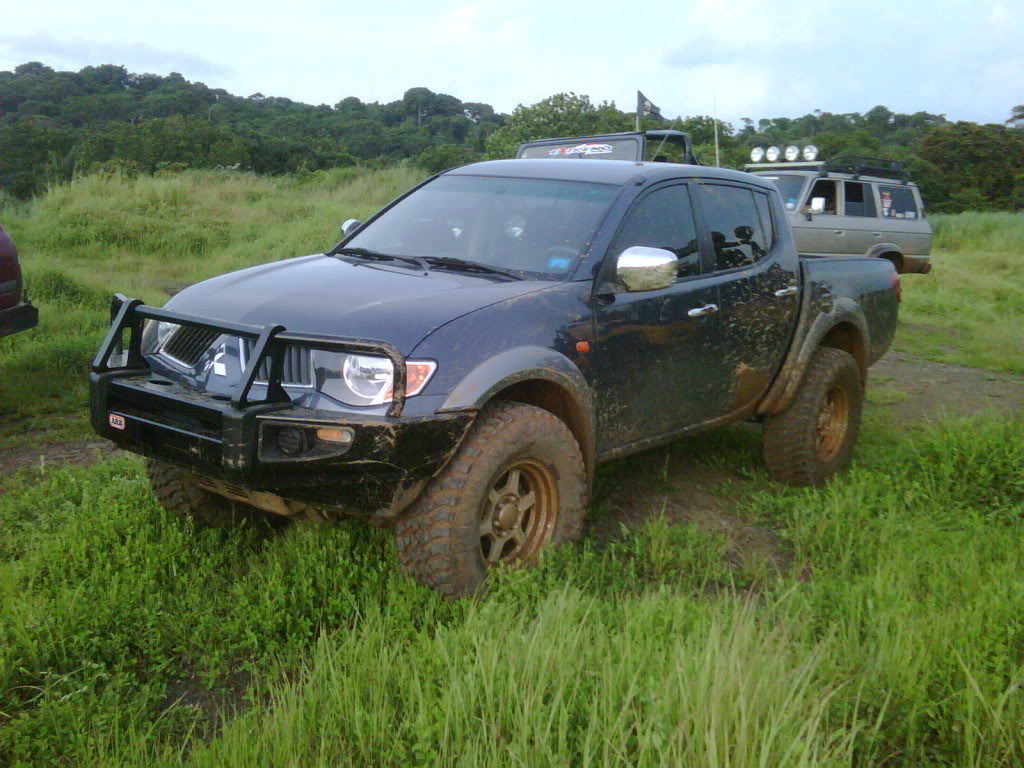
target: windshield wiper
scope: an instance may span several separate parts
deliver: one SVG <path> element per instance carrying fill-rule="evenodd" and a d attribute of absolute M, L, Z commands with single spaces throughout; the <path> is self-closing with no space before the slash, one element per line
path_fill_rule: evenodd
<path fill-rule="evenodd" d="M 478 272 L 498 275 L 510 278 L 516 280 L 522 280 L 523 278 L 505 270 L 483 263 L 451 257 L 427 256 L 421 259 L 429 265 L 445 267 L 457 270 Z"/>
<path fill-rule="evenodd" d="M 429 266 L 423 258 L 393 254 L 389 254 L 365 248 L 357 247 L 344 247 L 332 251 L 329 255 L 353 255 L 359 257 L 380 261 L 391 261 L 396 260 L 415 265 L 425 270 L 429 269 Z"/>

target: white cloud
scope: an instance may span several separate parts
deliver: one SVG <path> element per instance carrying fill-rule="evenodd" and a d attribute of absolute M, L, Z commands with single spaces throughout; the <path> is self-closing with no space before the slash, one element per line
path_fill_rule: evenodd
<path fill-rule="evenodd" d="M 720 116 L 736 123 L 740 117 L 798 116 L 817 108 L 834 112 L 864 111 L 880 103 L 898 111 L 925 110 L 963 119 L 1003 120 L 1022 96 L 1012 88 L 1024 80 L 1024 5 L 1006 0 L 968 4 L 960 0 L 867 0 L 841 6 L 816 0 L 792 0 L 784 5 L 750 0 L 650 0 L 636 7 L 586 6 L 548 0 L 520 0 L 513 6 L 495 1 L 391 0 L 386 4 L 340 4 L 332 0 L 293 0 L 285 7 L 256 0 L 178 0 L 172 8 L 126 0 L 103 0 L 102 9 L 69 0 L 47 0 L 46 4 L 17 3 L 5 10 L 0 70 L 34 58 L 64 69 L 100 63 L 122 63 L 135 71 L 175 71 L 243 95 L 256 91 L 314 103 L 333 103 L 350 94 L 369 102 L 397 100 L 409 87 L 422 86 L 509 111 L 518 103 L 532 103 L 556 92 L 572 90 L 631 110 L 636 89 L 641 89 L 669 115 L 710 114 L 714 89 Z"/>

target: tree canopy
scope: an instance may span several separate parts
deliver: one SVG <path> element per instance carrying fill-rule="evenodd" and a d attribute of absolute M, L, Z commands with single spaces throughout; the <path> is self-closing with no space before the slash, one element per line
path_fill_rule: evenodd
<path fill-rule="evenodd" d="M 486 157 L 512 157 L 519 141 L 632 130 L 636 118 L 607 101 L 595 103 L 585 94 L 559 93 L 503 116 L 483 102 L 469 102 L 422 87 L 409 88 L 398 101 L 365 103 L 355 96 L 343 97 L 333 105 L 312 105 L 256 92 L 244 98 L 173 73 L 166 76 L 133 73 L 118 65 L 87 66 L 77 72 L 58 71 L 40 62 L 29 62 L 0 73 L 0 189 L 17 197 L 29 197 L 51 182 L 68 179 L 75 173 L 114 169 L 133 174 L 180 168 L 239 168 L 267 175 L 356 164 L 384 165 L 402 161 L 412 162 L 432 172 Z M 1013 106 L 1005 124 L 950 123 L 944 115 L 921 112 L 903 115 L 880 105 L 864 113 L 813 112 L 799 117 L 742 118 L 739 126 L 717 121 L 722 166 L 742 168 L 753 146 L 815 143 L 826 158 L 842 152 L 906 160 L 932 211 L 1024 209 L 1024 105 Z M 643 127 L 673 127 L 689 133 L 703 162 L 714 162 L 715 118 L 701 114 L 658 123 L 645 117 Z"/>

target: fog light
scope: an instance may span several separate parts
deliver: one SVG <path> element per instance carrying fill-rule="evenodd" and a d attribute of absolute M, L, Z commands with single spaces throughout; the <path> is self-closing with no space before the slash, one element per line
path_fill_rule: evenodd
<path fill-rule="evenodd" d="M 350 444 L 354 438 L 354 433 L 352 429 L 348 428 L 329 428 L 323 427 L 317 429 L 316 434 L 317 439 L 324 442 L 339 444 Z"/>
<path fill-rule="evenodd" d="M 282 427 L 278 435 L 278 445 L 282 453 L 287 456 L 295 456 L 305 452 L 308 448 L 308 440 L 305 430 L 300 429 L 293 427 Z"/>

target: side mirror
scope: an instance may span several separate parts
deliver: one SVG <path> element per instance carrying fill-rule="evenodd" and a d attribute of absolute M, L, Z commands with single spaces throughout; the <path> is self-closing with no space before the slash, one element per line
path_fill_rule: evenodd
<path fill-rule="evenodd" d="M 363 223 L 362 221 L 355 219 L 347 219 L 341 226 L 341 233 L 342 237 L 347 237 L 356 231 Z"/>
<path fill-rule="evenodd" d="M 824 197 L 815 197 L 811 199 L 810 209 L 810 213 L 815 214 L 820 214 L 824 212 L 826 200 Z"/>
<path fill-rule="evenodd" d="M 615 277 L 617 282 L 625 286 L 627 292 L 634 292 L 660 290 L 672 286 L 676 280 L 678 259 L 674 253 L 665 249 L 641 246 L 631 246 L 617 256 Z"/>

